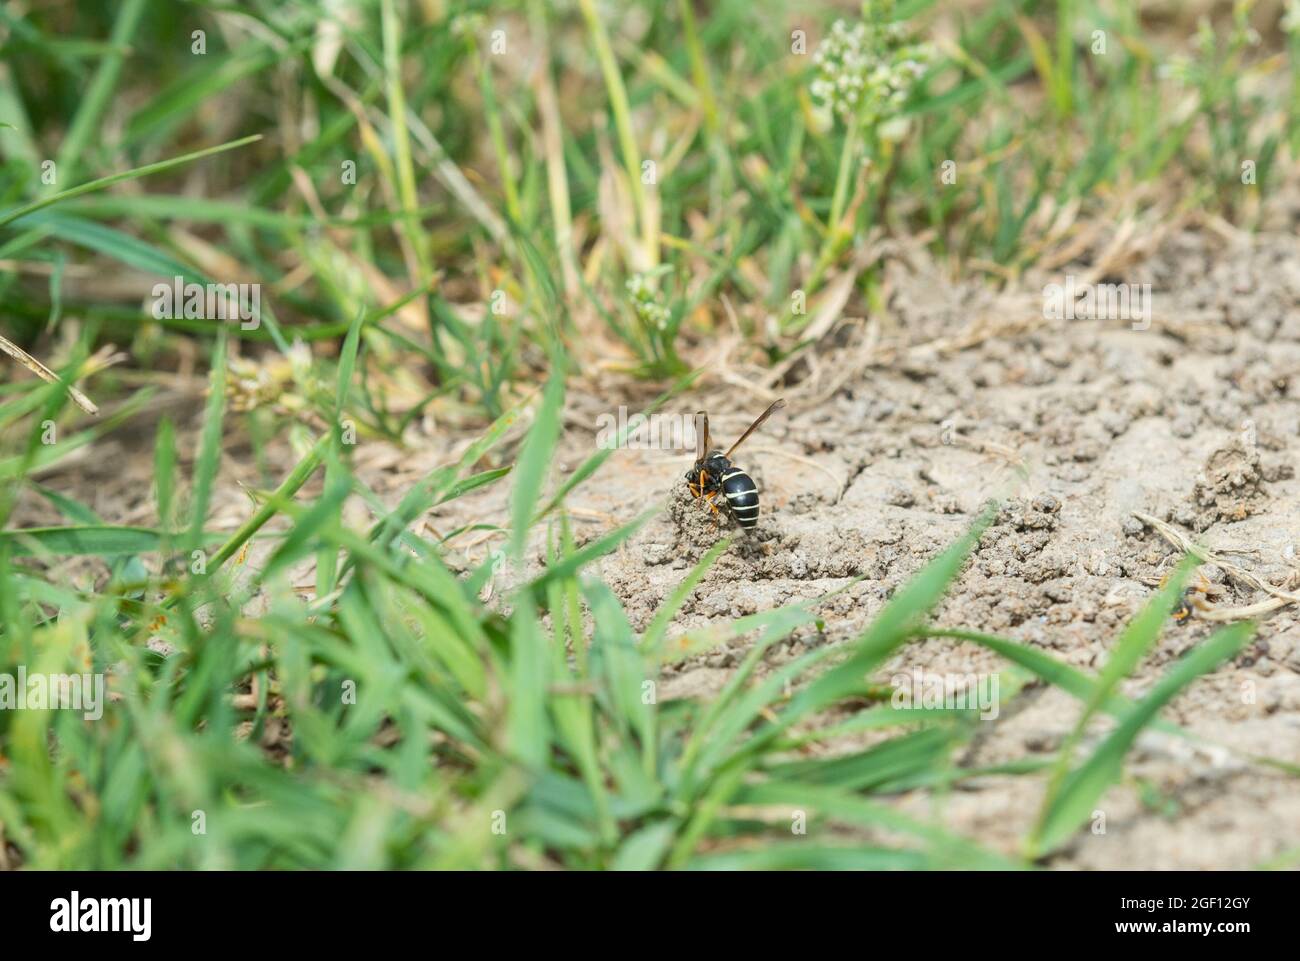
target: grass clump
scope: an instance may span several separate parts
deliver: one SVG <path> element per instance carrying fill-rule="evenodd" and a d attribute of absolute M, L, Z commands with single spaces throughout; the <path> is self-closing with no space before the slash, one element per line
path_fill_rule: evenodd
<path fill-rule="evenodd" d="M 1065 844 L 1101 794 L 1121 777 L 1124 754 L 1170 696 L 1243 646 L 1250 628 L 1228 627 L 1189 653 L 1136 705 L 1114 695 L 1115 686 L 1150 648 L 1182 585 L 1174 577 L 1125 632 L 1103 673 L 1094 680 L 1013 641 L 966 634 L 1086 702 L 1075 737 L 1063 747 L 1026 861 L 996 853 L 886 803 L 904 791 L 937 792 L 983 772 L 953 763 L 978 726 L 978 710 L 890 706 L 872 676 L 925 626 L 925 619 L 978 543 L 984 519 L 901 588 L 860 636 L 843 646 L 823 645 L 765 673 L 764 653 L 816 618 L 815 605 L 800 604 L 751 615 L 727 631 L 756 638 L 744 661 L 712 701 L 658 700 L 662 665 L 720 639 L 668 635 L 673 614 L 727 545 L 709 552 L 641 635 L 633 630 L 614 592 L 594 574 L 594 563 L 637 530 L 634 522 L 579 550 L 563 513 L 539 510 L 559 422 L 560 377 L 546 391 L 513 470 L 511 558 L 523 559 L 529 531 L 544 539 L 547 564 L 539 574 L 517 580 L 495 604 L 484 604 L 481 589 L 501 573 L 496 557 L 458 575 L 435 543 L 405 531 L 406 520 L 429 505 L 504 479 L 505 470 L 473 471 L 514 420 L 508 416 L 454 464 L 436 470 L 365 536 L 343 523 L 342 502 L 359 488 L 337 434 L 323 434 L 252 518 L 209 556 L 201 527 L 173 533 L 177 484 L 168 428 L 159 436 L 156 485 L 160 524 L 153 541 L 109 524 L 69 526 L 63 538 L 12 530 L 0 537 L 1 674 L 23 664 L 47 672 L 107 672 L 112 702 L 98 722 L 62 710 L 0 712 L 6 764 L 0 770 L 0 820 L 21 864 L 34 867 L 437 868 L 1003 867 L 1025 865 Z M 92 594 L 52 582 L 19 557 L 96 553 L 114 569 L 113 589 Z M 254 578 L 240 583 L 223 572 L 253 537 L 272 537 L 273 550 Z M 1082 728 L 1098 710 L 1117 717 L 1116 730 L 1081 764 L 1074 757 Z M 315 600 L 305 604 L 289 587 L 288 572 L 310 558 L 326 558 Z M 880 732 L 870 747 L 813 750 L 864 730 Z M 864 698 L 869 706 L 830 726 L 808 722 Z M 169 543 L 184 562 L 151 575 L 145 558 L 167 554 Z M 325 487 L 306 503 L 294 496 L 323 464 Z M 339 397 L 347 398 L 356 326 L 340 374 Z M 193 523 L 212 477 L 194 477 Z M 245 613 L 259 590 L 267 595 L 264 614 Z M 220 423 L 223 394 L 215 392 L 208 422 Z M 261 533 L 276 517 L 288 523 L 279 534 Z M 200 455 L 197 469 L 211 474 L 214 460 Z M 1030 676 L 1016 673 L 1008 697 Z"/>
<path fill-rule="evenodd" d="M 1192 37 L 1148 29 L 1130 4 L 1014 1 L 981 6 L 868 1 L 858 13 L 743 1 L 602 4 L 267 1 L 218 6 L 132 1 L 41 5 L 0 15 L 0 281 L 5 343 L 49 361 L 44 378 L 0 383 L 0 668 L 104 675 L 111 698 L 100 721 L 48 709 L 0 711 L 0 867 L 397 868 L 1032 867 L 1068 845 L 1144 730 L 1186 737 L 1156 717 L 1168 700 L 1245 644 L 1248 627 L 1225 628 L 1192 650 L 1137 702 L 1118 687 L 1151 648 L 1172 602 L 1168 588 L 1127 628 L 1096 678 L 1008 639 L 927 622 L 981 537 L 978 524 L 916 574 L 860 635 L 776 665 L 765 655 L 818 621 L 813 603 L 741 617 L 715 636 L 672 635 L 674 617 L 726 546 L 709 551 L 638 633 L 598 566 L 645 523 L 644 515 L 579 545 L 566 500 L 613 452 L 597 451 L 560 480 L 554 466 L 569 391 L 613 370 L 660 383 L 658 403 L 727 362 L 769 368 L 837 333 L 811 317 L 885 311 L 883 264 L 865 255 L 880 235 L 913 240 L 938 261 L 1006 283 L 1072 247 L 1083 218 L 1141 214 L 1155 224 L 1197 207 L 1249 226 L 1260 218 L 1259 189 L 1279 183 L 1300 150 L 1300 18 L 1292 4 L 1283 31 L 1256 32 L 1248 2 Z M 930 635 L 980 644 L 1008 660 L 1006 698 L 1028 683 L 1055 684 L 1082 702 L 1081 717 L 1056 759 L 983 772 L 958 763 L 980 722 L 971 710 L 894 708 L 876 678 L 902 646 Z M 955 782 L 992 775 L 1044 777 L 1045 800 L 1019 851 L 1003 852 L 901 812 L 898 797 L 916 791 L 940 803 Z M 129 525 L 94 508 L 94 491 L 61 482 L 124 436 L 154 473 Z M 148 311 L 154 283 L 256 282 L 266 293 L 256 325 Z M 723 637 L 751 638 L 749 653 L 713 701 L 659 698 L 662 667 Z M 356 462 L 368 442 L 412 450 L 423 425 L 465 443 L 390 499 L 370 488 Z M 432 508 L 509 484 L 504 516 L 434 533 L 419 523 Z M 212 519 L 233 450 L 257 466 L 240 519 L 217 528 Z M 473 562 L 456 546 L 466 533 L 505 541 Z M 1102 718 L 1115 726 L 1087 749 Z"/>

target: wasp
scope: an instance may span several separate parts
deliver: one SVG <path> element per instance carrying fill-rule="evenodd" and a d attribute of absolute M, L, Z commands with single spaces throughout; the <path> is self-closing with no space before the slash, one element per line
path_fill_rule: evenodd
<path fill-rule="evenodd" d="M 1203 575 L 1198 572 L 1190 584 L 1183 589 L 1170 612 L 1173 619 L 1177 621 L 1185 621 L 1198 612 L 1206 612 L 1214 609 L 1214 601 L 1226 593 L 1222 586 L 1212 583 Z M 1144 581 L 1151 586 L 1163 588 L 1169 579 L 1167 575 L 1157 581 L 1151 579 Z"/>
<path fill-rule="evenodd" d="M 749 475 L 731 462 L 731 457 L 744 441 L 777 410 L 785 406 L 784 399 L 778 399 L 769 406 L 725 453 L 712 447 L 707 412 L 701 411 L 696 414 L 697 457 L 694 465 L 686 475 L 688 488 L 694 497 L 703 497 L 715 513 L 725 513 L 743 529 L 752 529 L 757 525 L 759 502 L 757 486 Z M 719 510 L 717 499 L 721 494 L 723 510 Z"/>

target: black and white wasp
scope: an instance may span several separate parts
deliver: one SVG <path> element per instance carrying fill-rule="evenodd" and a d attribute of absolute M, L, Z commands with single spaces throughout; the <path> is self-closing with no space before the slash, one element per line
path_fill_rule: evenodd
<path fill-rule="evenodd" d="M 711 446 L 708 415 L 705 411 L 698 412 L 695 419 L 697 442 L 697 458 L 693 467 L 686 475 L 688 488 L 693 496 L 704 498 L 715 513 L 724 512 L 742 528 L 748 530 L 756 527 L 759 510 L 758 487 L 746 472 L 733 464 L 730 459 L 740 445 L 775 411 L 785 406 L 784 399 L 777 399 L 758 417 L 725 454 Z M 723 500 L 721 512 L 716 501 L 720 494 Z"/>

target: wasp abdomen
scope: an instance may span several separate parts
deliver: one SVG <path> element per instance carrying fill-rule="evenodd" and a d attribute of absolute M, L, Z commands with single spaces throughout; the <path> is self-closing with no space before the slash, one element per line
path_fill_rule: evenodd
<path fill-rule="evenodd" d="M 757 523 L 759 508 L 758 493 L 756 485 L 750 476 L 742 470 L 734 468 L 721 476 L 721 487 L 727 502 L 728 509 L 739 526 L 743 528 L 754 528 Z"/>

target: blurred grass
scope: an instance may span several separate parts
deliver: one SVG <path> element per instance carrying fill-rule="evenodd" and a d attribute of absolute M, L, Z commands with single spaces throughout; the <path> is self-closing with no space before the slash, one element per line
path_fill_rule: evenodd
<path fill-rule="evenodd" d="M 904 131 L 883 142 L 858 136 L 853 125 L 822 126 L 808 94 L 816 46 L 835 16 L 858 20 L 851 4 L 789 9 L 780 3 L 722 0 L 698 23 L 690 4 L 251 3 L 220 10 L 160 0 L 143 17 L 141 5 L 67 4 L 6 19 L 0 90 L 0 200 L 1 254 L 32 269 L 76 254 L 18 216 L 55 202 L 76 224 L 115 226 L 92 250 L 145 272 L 230 273 L 274 287 L 296 277 L 274 300 L 288 339 L 336 336 L 361 305 L 374 309 L 413 291 L 432 352 L 453 361 L 438 372 L 444 387 L 500 414 L 502 390 L 555 353 L 557 338 L 603 329 L 587 346 L 623 351 L 627 368 L 658 377 L 682 372 L 684 356 L 723 323 L 719 295 L 777 312 L 776 328 L 744 309 L 741 320 L 760 356 L 781 356 L 801 343 L 788 304 L 796 288 L 812 299 L 872 227 L 924 238 L 939 257 L 996 265 L 1010 278 L 1069 241 L 1072 228 L 1147 183 L 1146 206 L 1166 216 L 1193 204 L 1249 224 L 1295 158 L 1295 43 L 1253 2 L 1197 29 L 1192 10 L 1173 23 L 1145 20 L 1132 6 L 1089 2 L 900 3 L 895 13 L 866 13 L 906 21 L 939 52 L 904 106 Z M 168 338 L 119 295 L 106 298 L 64 276 L 62 312 L 118 338 Z M 17 331 L 30 339 L 52 311 L 50 285 L 18 269 L 0 279 Z M 664 331 L 638 315 L 624 282 L 645 274 L 673 319 Z M 261 135 L 238 156 L 170 171 L 168 161 Z M 138 187 L 82 199 L 74 194 L 147 174 Z M 455 357 L 487 357 L 481 370 L 456 372 Z M 873 266 L 854 285 L 862 298 L 877 280 Z M 1240 160 L 1255 162 L 1255 185 L 1241 184 Z M 791 53 L 794 30 L 805 32 L 805 54 Z M 941 180 L 943 161 L 955 162 L 955 184 Z M 205 53 L 193 54 L 193 30 L 204 31 Z M 525 348 L 524 331 L 538 338 L 540 356 Z M 66 225 L 55 237 L 76 244 Z"/>
<path fill-rule="evenodd" d="M 756 640 L 715 701 L 657 701 L 660 665 L 723 637 L 669 637 L 673 615 L 725 547 L 707 553 L 639 636 L 594 564 L 633 534 L 644 517 L 577 547 L 564 502 L 609 456 L 598 450 L 557 488 L 549 484 L 566 391 L 599 363 L 683 389 L 735 305 L 748 359 L 773 363 L 803 346 L 795 290 L 816 303 L 873 229 L 918 238 L 955 269 L 992 264 L 1009 281 L 1134 195 L 1156 217 L 1198 206 L 1249 228 L 1299 152 L 1300 29 L 1285 36 L 1249 2 L 1201 28 L 1095 0 L 899 3 L 895 12 L 938 49 L 888 139 L 822 119 L 809 96 L 813 53 L 837 16 L 879 22 L 881 7 L 718 0 L 714 3 L 259 2 L 225 5 L 125 1 L 0 7 L 0 330 L 111 407 L 92 424 L 67 404 L 64 386 L 16 378 L 0 385 L 0 668 L 112 670 L 115 701 L 99 723 L 64 712 L 0 712 L 0 857 L 33 867 L 986 867 L 1029 866 L 1066 845 L 1102 793 L 1122 778 L 1124 755 L 1170 697 L 1241 647 L 1248 629 L 1226 628 L 1193 650 L 1136 704 L 1116 691 L 1150 647 L 1170 605 L 1158 594 L 1095 679 L 1008 639 L 950 630 L 1011 660 L 1015 676 L 1057 684 L 1084 702 L 1077 728 L 1053 765 L 1009 765 L 1006 774 L 1045 777 L 1048 795 L 1020 855 L 1003 855 L 890 807 L 889 797 L 979 775 L 953 761 L 978 724 L 971 711 L 898 711 L 880 704 L 870 677 L 899 646 L 929 632 L 923 621 L 979 539 L 978 525 L 901 589 L 864 634 L 843 647 L 823 646 L 759 678 L 764 651 L 817 619 L 814 604 L 759 613 L 725 629 Z M 153 435 L 153 522 L 120 525 L 39 480 L 115 430 L 134 429 L 182 357 L 201 357 L 209 385 L 197 431 L 163 419 Z M 546 569 L 486 604 L 501 558 L 454 571 L 442 543 L 411 528 L 430 507 L 503 482 L 510 484 L 510 564 L 544 543 Z M 345 428 L 397 443 L 427 409 L 482 429 L 481 438 L 386 507 L 354 472 Z M 296 442 L 296 465 L 268 483 L 236 531 L 210 531 L 210 507 L 227 437 L 241 433 L 260 446 L 285 429 Z M 154 283 L 173 278 L 262 284 L 262 326 L 252 330 L 200 318 L 153 318 L 144 303 Z M 111 572 L 96 591 L 59 582 L 48 565 L 81 554 Z M 274 545 L 269 562 L 250 582 L 226 570 L 257 537 Z M 57 509 L 66 526 L 7 526 L 24 497 Z M 1076 758 L 1094 713 L 1118 725 L 1088 757 Z M 315 599 L 298 600 L 288 571 L 315 562 Z M 849 302 L 870 304 L 879 266 L 851 279 Z M 344 521 L 350 497 L 372 512 L 367 531 Z M 840 735 L 888 731 L 869 748 L 841 748 Z M 116 369 L 96 351 L 111 342 L 126 352 Z M 263 588 L 270 608 L 255 618 L 244 607 Z M 1255 185 L 1240 183 L 1241 158 L 1256 162 Z M 151 637 L 177 649 L 165 658 L 144 646 Z M 850 720 L 813 724 L 851 705 Z M 790 834 L 801 811 L 810 836 Z"/>

